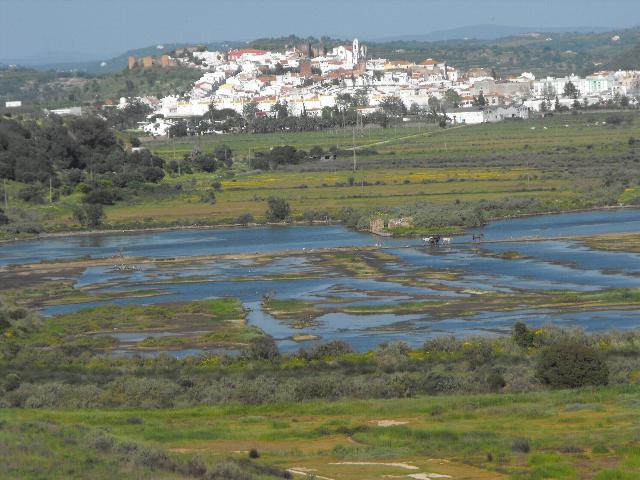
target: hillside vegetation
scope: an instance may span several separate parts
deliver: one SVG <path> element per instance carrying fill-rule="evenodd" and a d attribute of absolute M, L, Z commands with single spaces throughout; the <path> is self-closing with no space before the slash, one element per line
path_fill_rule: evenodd
<path fill-rule="evenodd" d="M 6 182 L 8 205 L 0 231 L 9 236 L 83 228 L 115 228 L 261 222 L 267 220 L 268 198 L 279 197 L 288 204 L 287 214 L 278 221 L 338 220 L 354 227 L 367 227 L 372 216 L 414 216 L 419 231 L 443 231 L 479 225 L 491 218 L 517 214 L 567 210 L 638 202 L 640 128 L 632 113 L 587 113 L 530 120 L 443 129 L 428 125 L 359 130 L 356 137 L 357 171 L 353 171 L 352 133 L 342 129 L 318 132 L 190 137 L 173 141 L 160 140 L 143 143 L 150 150 L 131 154 L 127 146 L 136 139 L 112 135 L 105 122 L 79 119 L 67 122 L 49 120 L 33 123 L 5 119 L 0 122 L 0 159 Z M 290 145 L 281 152 L 293 152 L 290 159 L 265 171 L 249 169 L 256 155 L 268 160 L 273 145 Z M 337 152 L 337 160 L 322 161 L 310 157 L 310 151 Z M 55 162 L 48 152 L 58 151 Z M 49 132 L 61 132 L 53 140 Z M 89 156 L 91 144 L 98 148 Z"/>

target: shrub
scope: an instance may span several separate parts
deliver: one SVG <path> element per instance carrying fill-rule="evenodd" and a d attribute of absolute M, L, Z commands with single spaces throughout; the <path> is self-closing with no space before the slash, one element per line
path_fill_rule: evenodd
<path fill-rule="evenodd" d="M 114 438 L 101 431 L 95 431 L 87 435 L 86 441 L 87 445 L 96 450 L 103 452 L 107 452 L 111 451 L 115 444 Z"/>
<path fill-rule="evenodd" d="M 336 340 L 319 344 L 314 346 L 308 350 L 304 349 L 300 349 L 299 356 L 308 360 L 320 360 L 329 357 L 335 357 L 353 352 L 352 348 L 347 342 Z"/>
<path fill-rule="evenodd" d="M 530 446 L 529 441 L 525 439 L 515 439 L 512 445 L 512 451 L 516 452 L 525 453 L 529 453 L 531 449 Z"/>
<path fill-rule="evenodd" d="M 167 453 L 159 449 L 151 447 L 144 446 L 139 448 L 134 458 L 135 463 L 152 469 L 165 470 L 174 470 L 175 465 L 172 459 L 168 457 Z"/>
<path fill-rule="evenodd" d="M 463 354 L 465 359 L 469 361 L 471 368 L 475 368 L 479 366 L 487 363 L 492 359 L 494 354 L 491 343 L 488 340 L 480 338 L 464 343 Z"/>
<path fill-rule="evenodd" d="M 9 217 L 5 214 L 4 210 L 0 208 L 0 226 L 2 226 L 8 224 L 10 220 L 9 221 Z"/>
<path fill-rule="evenodd" d="M 273 361 L 279 357 L 279 350 L 273 338 L 269 336 L 263 336 L 252 340 L 249 346 L 243 352 L 244 356 L 253 360 L 264 360 Z"/>
<path fill-rule="evenodd" d="M 217 465 L 215 469 L 207 474 L 205 477 L 206 480 L 253 480 L 253 476 L 235 463 L 229 462 L 225 462 Z"/>
<path fill-rule="evenodd" d="M 210 173 L 215 171 L 218 167 L 216 159 L 214 157 L 207 155 L 198 155 L 193 159 L 193 163 L 196 168 L 201 171 Z"/>
<path fill-rule="evenodd" d="M 495 392 L 500 390 L 506 386 L 506 381 L 502 374 L 498 372 L 493 372 L 488 375 L 487 380 L 487 384 L 490 390 Z"/>
<path fill-rule="evenodd" d="M 230 147 L 224 144 L 222 144 L 215 149 L 213 153 L 216 159 L 223 162 L 228 169 L 233 165 L 233 153 Z"/>
<path fill-rule="evenodd" d="M 462 347 L 462 342 L 458 341 L 454 336 L 439 336 L 425 341 L 424 346 L 425 351 L 429 352 L 448 353 L 452 353 L 460 351 Z"/>
<path fill-rule="evenodd" d="M 555 388 L 577 388 L 588 385 L 606 385 L 608 381 L 608 367 L 593 348 L 577 343 L 567 343 L 563 342 L 549 347 L 541 353 L 536 369 L 536 377 L 543 383 Z"/>
<path fill-rule="evenodd" d="M 8 374 L 7 374 L 5 382 L 5 390 L 8 391 L 13 391 L 19 388 L 21 381 L 20 377 L 16 374 L 12 373 Z"/>
<path fill-rule="evenodd" d="M 195 457 L 190 459 L 184 463 L 178 463 L 176 470 L 181 473 L 185 475 L 194 477 L 198 478 L 202 478 L 206 474 L 207 470 L 206 466 L 201 459 Z"/>
<path fill-rule="evenodd" d="M 286 220 L 290 215 L 290 207 L 287 201 L 280 197 L 271 196 L 267 199 L 268 205 L 268 209 L 266 214 L 268 221 L 277 222 Z"/>
<path fill-rule="evenodd" d="M 257 449 L 253 448 L 249 450 L 249 458 L 254 459 L 260 458 L 260 455 Z"/>
<path fill-rule="evenodd" d="M 406 343 L 402 342 L 395 342 L 397 343 L 385 344 L 380 345 L 375 351 L 374 358 L 377 366 L 382 370 L 388 373 L 402 369 L 408 364 L 410 348 Z"/>
<path fill-rule="evenodd" d="M 215 204 L 216 202 L 216 195 L 214 190 L 204 192 L 201 196 L 201 198 L 202 202 L 206 203 Z"/>
<path fill-rule="evenodd" d="M 105 188 L 98 188 L 87 193 L 83 199 L 83 203 L 90 204 L 113 205 L 118 199 L 119 201 L 119 196 L 117 192 L 111 189 Z"/>
<path fill-rule="evenodd" d="M 513 339 L 516 344 L 522 348 L 527 349 L 533 346 L 534 340 L 534 333 L 528 329 L 526 325 L 522 322 L 516 322 L 513 327 Z"/>
<path fill-rule="evenodd" d="M 250 223 L 254 223 L 254 218 L 252 214 L 250 213 L 244 213 L 237 218 L 236 223 L 237 223 L 241 225 L 246 226 Z"/>
<path fill-rule="evenodd" d="M 73 211 L 73 217 L 84 227 L 89 228 L 93 228 L 97 227 L 101 224 L 104 217 L 104 211 L 102 205 L 96 204 L 87 204 L 89 205 L 76 206 Z"/>
<path fill-rule="evenodd" d="M 45 203 L 44 198 L 42 194 L 38 188 L 34 186 L 28 186 L 18 191 L 18 198 L 28 203 L 41 204 Z"/>

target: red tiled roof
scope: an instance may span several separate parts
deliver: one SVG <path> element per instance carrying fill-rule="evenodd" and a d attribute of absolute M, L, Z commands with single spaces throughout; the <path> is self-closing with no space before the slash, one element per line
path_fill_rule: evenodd
<path fill-rule="evenodd" d="M 243 48 L 245 49 L 241 49 L 231 50 L 229 53 L 229 57 L 234 58 L 239 58 L 244 55 L 247 54 L 263 55 L 267 53 L 266 51 L 256 49 L 248 48 Z"/>

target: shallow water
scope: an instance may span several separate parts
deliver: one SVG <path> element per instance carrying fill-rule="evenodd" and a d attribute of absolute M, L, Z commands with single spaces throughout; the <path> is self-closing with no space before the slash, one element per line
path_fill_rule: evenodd
<path fill-rule="evenodd" d="M 346 305 L 383 305 L 406 301 L 439 298 L 443 300 L 468 295 L 468 291 L 508 292 L 562 290 L 590 291 L 613 288 L 640 288 L 640 254 L 593 250 L 578 242 L 551 238 L 575 235 L 640 231 L 640 210 L 614 210 L 520 218 L 493 223 L 482 229 L 486 240 L 507 240 L 511 237 L 544 237 L 550 240 L 538 241 L 473 244 L 468 236 L 455 238 L 451 247 L 434 249 L 423 246 L 420 240 L 394 240 L 351 231 L 340 226 L 292 226 L 120 234 L 40 240 L 0 246 L 0 265 L 83 256 L 104 257 L 121 252 L 125 255 L 158 258 L 261 252 L 296 252 L 292 255 L 257 261 L 250 259 L 220 259 L 189 264 L 143 265 L 139 270 L 121 273 L 109 267 L 89 267 L 75 278 L 76 287 L 93 287 L 93 293 L 138 289 L 160 290 L 162 295 L 53 306 L 42 310 L 48 316 L 103 304 L 148 304 L 171 301 L 184 301 L 227 296 L 238 297 L 250 311 L 247 320 L 275 337 L 283 350 L 295 350 L 315 342 L 294 342 L 291 337 L 302 334 L 347 341 L 361 351 L 381 343 L 402 340 L 416 346 L 436 335 L 489 335 L 508 331 L 515 321 L 525 321 L 533 325 L 550 322 L 565 326 L 580 326 L 589 331 L 637 328 L 640 311 L 614 309 L 591 312 L 561 312 L 525 307 L 509 311 L 485 311 L 447 318 L 433 318 L 426 314 L 397 315 L 384 313 L 354 314 L 330 311 L 317 317 L 311 325 L 296 328 L 265 313 L 260 305 L 263 296 L 310 300 L 322 307 L 334 310 Z M 375 278 L 361 278 L 314 263 L 312 249 L 371 246 L 380 243 L 393 258 L 381 260 L 378 265 L 383 273 Z M 425 272 L 456 272 L 459 276 L 450 278 L 422 277 Z M 305 278 L 265 279 L 265 275 L 305 274 Z M 506 251 L 516 251 L 525 258 L 504 259 L 499 256 Z M 177 356 L 198 353 L 197 349 L 171 353 Z M 407 285 L 402 279 L 421 279 L 424 283 Z M 130 353 L 125 340 L 119 353 Z"/>

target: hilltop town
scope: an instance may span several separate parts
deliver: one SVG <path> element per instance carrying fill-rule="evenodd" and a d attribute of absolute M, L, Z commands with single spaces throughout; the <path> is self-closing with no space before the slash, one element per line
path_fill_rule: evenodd
<path fill-rule="evenodd" d="M 441 59 L 427 58 L 418 63 L 407 60 L 372 58 L 368 55 L 367 46 L 355 39 L 350 43 L 329 48 L 309 43 L 292 46 L 281 51 L 270 51 L 253 48 L 232 49 L 228 51 L 209 51 L 203 47 L 184 48 L 159 57 L 129 58 L 129 69 L 172 68 L 182 66 L 203 70 L 201 78 L 194 83 L 190 91 L 162 98 L 146 97 L 138 99 L 153 109 L 148 121 L 141 124 L 142 130 L 153 135 L 166 135 L 172 125 L 183 120 L 203 117 L 211 108 L 232 111 L 245 116 L 296 116 L 319 117 L 331 115 L 332 110 L 350 103 L 361 116 L 373 114 L 386 105 L 396 106 L 395 116 L 425 113 L 439 115 L 449 123 L 470 124 L 499 121 L 508 118 L 528 118 L 532 113 L 583 108 L 611 103 L 632 106 L 638 102 L 635 97 L 640 91 L 640 71 L 598 71 L 586 77 L 577 76 L 536 78 L 534 74 L 527 72 L 501 79 L 491 67 L 461 70 Z M 123 109 L 132 99 L 122 98 L 118 107 Z"/>

